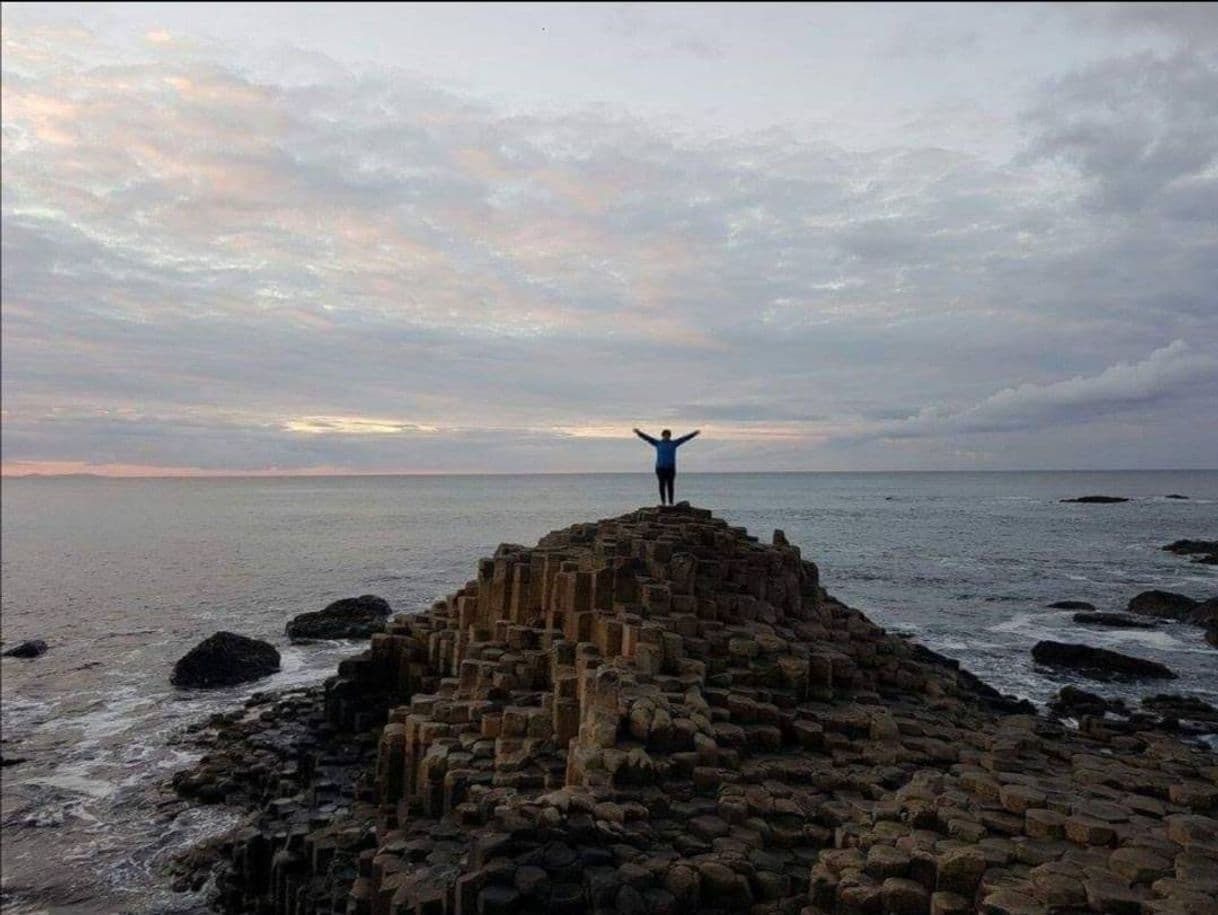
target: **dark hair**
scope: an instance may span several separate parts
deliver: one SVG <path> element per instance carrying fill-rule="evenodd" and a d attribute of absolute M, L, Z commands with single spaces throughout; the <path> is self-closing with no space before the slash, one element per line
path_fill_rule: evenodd
<path fill-rule="evenodd" d="M 667 429 L 663 429 L 661 435 L 666 438 L 671 436 L 671 430 Z"/>

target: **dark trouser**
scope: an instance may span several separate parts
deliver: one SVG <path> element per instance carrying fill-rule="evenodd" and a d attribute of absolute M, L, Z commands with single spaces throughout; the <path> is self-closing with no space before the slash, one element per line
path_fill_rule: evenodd
<path fill-rule="evenodd" d="M 658 481 L 661 504 L 673 504 L 674 496 L 675 467 L 669 467 L 665 468 L 657 467 L 656 470 Z"/>

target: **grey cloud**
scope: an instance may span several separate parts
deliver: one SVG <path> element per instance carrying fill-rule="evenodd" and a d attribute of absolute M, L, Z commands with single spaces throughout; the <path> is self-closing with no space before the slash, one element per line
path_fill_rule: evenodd
<path fill-rule="evenodd" d="M 786 468 L 815 465 L 822 440 L 864 449 L 877 422 L 895 437 L 1013 435 L 1140 409 L 1179 390 L 1159 385 L 1143 396 L 1066 398 L 1063 377 L 1104 378 L 1109 366 L 1141 363 L 1156 346 L 1178 368 L 1177 338 L 1195 353 L 1218 345 L 1213 309 L 1218 238 L 1209 166 L 1215 150 L 1212 61 L 1200 54 L 1117 59 L 1045 88 L 1028 115 L 1029 155 L 1000 165 L 945 149 L 849 150 L 774 134 L 711 140 L 677 136 L 612 111 L 510 116 L 397 73 L 354 74 L 310 65 L 308 79 L 251 73 L 199 55 L 108 68 L 59 59 L 44 73 L 5 59 L 4 303 L 5 461 L 88 459 L 215 467 L 443 467 L 446 454 L 463 469 L 559 467 L 564 460 L 605 469 L 637 457 L 629 446 L 547 430 L 663 422 L 718 425 L 725 440 L 765 425 L 798 444 L 707 443 L 700 453 L 741 469 L 772 457 Z M 445 433 L 343 434 L 344 422 L 361 418 L 445 429 Z M 911 402 L 958 405 L 909 424 L 891 423 Z M 287 430 L 299 417 L 337 417 L 326 433 Z M 850 466 L 893 458 L 857 451 Z M 1053 172 L 1057 161 L 1072 162 L 1078 179 Z M 992 401 L 999 385 L 1017 393 Z"/>
<path fill-rule="evenodd" d="M 1116 364 L 1093 376 L 1078 376 L 1046 384 L 1025 384 L 996 392 L 979 403 L 963 408 L 940 406 L 923 409 L 916 416 L 879 426 L 866 436 L 895 439 L 927 437 L 947 433 L 983 433 L 1086 423 L 1117 413 L 1174 398 L 1197 405 L 1212 404 L 1218 397 L 1218 356 L 1198 351 L 1179 340 L 1153 352 L 1140 362 Z"/>

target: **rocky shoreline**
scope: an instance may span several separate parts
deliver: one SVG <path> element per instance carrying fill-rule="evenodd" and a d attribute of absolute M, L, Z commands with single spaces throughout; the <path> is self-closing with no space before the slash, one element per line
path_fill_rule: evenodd
<path fill-rule="evenodd" d="M 700 509 L 679 505 L 555 531 L 531 549 L 507 543 L 478 565 L 477 579 L 423 614 L 398 616 L 321 688 L 252 699 L 245 709 L 217 717 L 192 736 L 208 753 L 173 782 L 181 795 L 200 802 L 237 804 L 251 811 L 248 825 L 179 859 L 175 881 L 181 889 L 210 883 L 220 911 L 306 913 L 682 912 L 827 913 L 1083 912 L 1213 913 L 1218 903 L 1218 756 L 1165 731 L 1191 707 L 1167 701 L 1165 714 L 1121 716 L 1080 698 L 1075 730 L 993 690 L 945 658 L 888 633 L 822 590 L 816 567 L 777 531 L 768 545 Z"/>

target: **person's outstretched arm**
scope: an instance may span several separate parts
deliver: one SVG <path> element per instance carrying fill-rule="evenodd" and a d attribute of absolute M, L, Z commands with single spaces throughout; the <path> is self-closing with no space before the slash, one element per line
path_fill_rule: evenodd
<path fill-rule="evenodd" d="M 640 438 L 653 446 L 657 444 L 657 440 L 646 434 L 637 428 L 632 431 Z"/>
<path fill-rule="evenodd" d="M 674 440 L 674 445 L 680 445 L 694 438 L 700 434 L 700 430 L 695 430 L 692 432 Z"/>

